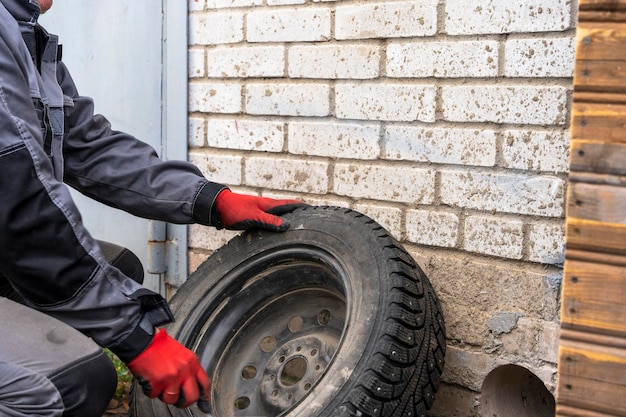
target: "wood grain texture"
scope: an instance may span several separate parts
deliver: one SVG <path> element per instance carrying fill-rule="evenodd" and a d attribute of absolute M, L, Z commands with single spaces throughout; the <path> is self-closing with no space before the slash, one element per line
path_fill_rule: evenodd
<path fill-rule="evenodd" d="M 566 248 L 562 292 L 561 319 L 556 416 L 561 417 L 626 417 L 626 0 L 578 0 L 579 9 L 576 39 L 576 56 L 570 130 L 571 135 L 569 183 L 566 222 Z"/>
<path fill-rule="evenodd" d="M 619 266 L 577 261 L 567 259 L 565 263 L 563 298 L 561 318 L 562 328 L 602 332 L 626 338 L 626 284 L 626 268 Z"/>

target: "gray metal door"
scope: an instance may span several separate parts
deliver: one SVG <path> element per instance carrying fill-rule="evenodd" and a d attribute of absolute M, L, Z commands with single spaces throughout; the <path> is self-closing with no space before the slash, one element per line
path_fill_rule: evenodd
<path fill-rule="evenodd" d="M 130 133 L 153 146 L 162 158 L 185 159 L 187 150 L 186 144 L 187 22 L 186 1 L 122 0 L 103 1 L 93 0 L 60 0 L 39 20 L 49 32 L 58 34 L 63 47 L 63 59 L 73 75 L 80 94 L 94 98 L 97 113 L 105 115 L 111 122 L 114 129 Z M 186 258 L 186 228 L 142 219 L 103 205 L 73 192 L 86 226 L 94 237 L 128 247 L 142 259 L 146 272 L 145 286 L 163 293 L 167 290 L 166 281 L 176 285 L 185 280 L 187 271 Z"/>

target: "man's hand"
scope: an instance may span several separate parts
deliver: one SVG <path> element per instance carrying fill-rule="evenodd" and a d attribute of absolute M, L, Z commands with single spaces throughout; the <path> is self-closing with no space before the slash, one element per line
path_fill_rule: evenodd
<path fill-rule="evenodd" d="M 149 346 L 135 358 L 127 364 L 129 369 L 137 378 L 141 384 L 145 394 L 152 398 L 158 397 L 164 402 L 182 408 L 187 407 L 197 402 L 202 411 L 206 412 L 211 382 L 195 354 L 168 335 L 164 329 L 158 330 Z"/>
<path fill-rule="evenodd" d="M 269 198 L 232 193 L 230 190 L 226 189 L 219 193 L 216 199 L 216 203 L 221 223 L 221 227 L 231 230 L 243 230 L 253 228 L 260 228 L 277 232 L 284 231 L 289 227 L 289 223 L 279 216 L 294 210 L 295 208 L 307 205 L 302 202 L 297 200 L 278 200 Z"/>

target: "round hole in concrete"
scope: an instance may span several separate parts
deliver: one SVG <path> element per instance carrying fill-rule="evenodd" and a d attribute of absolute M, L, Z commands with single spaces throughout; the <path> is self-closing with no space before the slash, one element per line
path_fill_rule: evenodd
<path fill-rule="evenodd" d="M 540 379 L 526 368 L 515 365 L 505 365 L 495 369 L 488 374 L 483 383 L 481 391 L 481 401 L 482 415 L 486 417 L 553 417 L 555 413 L 555 399 Z"/>

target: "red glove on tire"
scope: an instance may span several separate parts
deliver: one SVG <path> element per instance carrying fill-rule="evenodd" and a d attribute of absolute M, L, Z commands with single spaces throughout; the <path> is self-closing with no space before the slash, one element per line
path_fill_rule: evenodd
<path fill-rule="evenodd" d="M 194 353 L 169 336 L 164 329 L 160 329 L 155 335 L 149 346 L 140 354 L 127 364 L 129 369 L 141 383 L 144 393 L 151 398 L 159 397 L 163 402 L 182 408 L 188 407 L 196 402 L 202 411 L 208 412 L 207 405 L 211 383 L 205 371 Z"/>
<path fill-rule="evenodd" d="M 221 223 L 221 227 L 231 230 L 243 230 L 253 228 L 260 228 L 278 232 L 286 230 L 290 224 L 279 216 L 294 210 L 295 208 L 307 205 L 302 202 L 297 200 L 278 200 L 269 198 L 232 193 L 230 190 L 226 189 L 219 193 L 216 199 L 216 204 Z"/>

